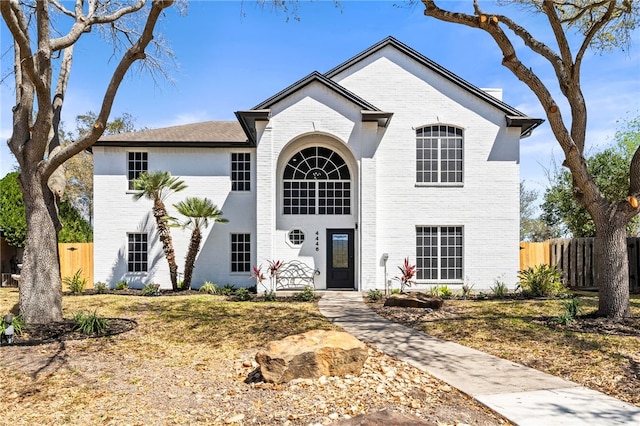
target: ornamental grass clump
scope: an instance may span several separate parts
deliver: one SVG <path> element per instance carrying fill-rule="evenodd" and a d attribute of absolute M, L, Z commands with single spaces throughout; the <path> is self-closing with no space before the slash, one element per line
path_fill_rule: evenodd
<path fill-rule="evenodd" d="M 82 270 L 78 269 L 72 277 L 65 277 L 62 282 L 68 287 L 70 292 L 74 294 L 78 294 L 83 293 L 86 285 L 86 279 L 82 275 Z"/>
<path fill-rule="evenodd" d="M 555 319 L 555 321 L 560 324 L 567 325 L 572 324 L 581 313 L 582 312 L 581 303 L 577 297 L 573 297 L 562 302 L 562 307 L 564 308 L 564 312 L 559 315 Z"/>
<path fill-rule="evenodd" d="M 313 287 L 307 286 L 306 286 L 303 291 L 294 294 L 293 298 L 297 301 L 308 302 L 314 300 L 315 296 Z"/>
<path fill-rule="evenodd" d="M 26 327 L 26 324 L 20 315 L 16 316 L 8 315 L 0 318 L 0 334 L 3 334 L 7 328 L 11 325 L 13 326 L 15 336 L 16 335 L 20 335 Z M 12 318 L 10 322 L 5 321 L 8 317 Z"/>
<path fill-rule="evenodd" d="M 383 299 L 383 294 L 380 290 L 376 289 L 372 289 L 367 292 L 367 297 L 369 301 L 374 302 L 378 301 L 382 299 Z"/>
<path fill-rule="evenodd" d="M 156 296 L 160 294 L 159 290 L 160 286 L 159 284 L 152 283 L 148 283 L 142 288 L 141 293 L 144 296 Z"/>
<path fill-rule="evenodd" d="M 103 294 L 107 292 L 108 290 L 108 285 L 104 282 L 99 281 L 94 283 L 94 289 L 97 294 Z"/>
<path fill-rule="evenodd" d="M 562 272 L 554 265 L 540 264 L 519 272 L 520 283 L 518 285 L 525 296 L 542 297 L 556 296 L 563 293 L 567 290 L 562 280 Z"/>
<path fill-rule="evenodd" d="M 124 290 L 129 288 L 128 284 L 126 281 L 122 280 L 122 281 L 117 282 L 115 286 L 115 290 Z"/>
<path fill-rule="evenodd" d="M 235 290 L 234 293 L 235 298 L 239 301 L 249 301 L 251 300 L 253 296 L 251 292 L 246 288 L 241 287 Z"/>
<path fill-rule="evenodd" d="M 218 293 L 218 286 L 214 283 L 210 281 L 207 281 L 200 287 L 199 292 L 213 295 Z"/>
<path fill-rule="evenodd" d="M 96 335 L 104 333 L 107 329 L 109 325 L 109 321 L 105 318 L 98 317 L 95 310 L 92 314 L 87 314 L 80 312 L 75 314 L 73 318 L 74 323 L 74 329 L 86 335 Z"/>
<path fill-rule="evenodd" d="M 508 287 L 504 282 L 499 279 L 495 279 L 494 282 L 494 286 L 490 287 L 491 292 L 493 297 L 498 298 L 503 298 L 507 296 L 509 292 Z"/>

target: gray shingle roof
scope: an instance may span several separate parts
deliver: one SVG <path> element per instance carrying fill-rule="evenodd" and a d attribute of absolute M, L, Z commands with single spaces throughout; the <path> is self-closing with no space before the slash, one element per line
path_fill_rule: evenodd
<path fill-rule="evenodd" d="M 119 146 L 123 145 L 130 146 L 209 146 L 242 145 L 248 143 L 247 138 L 240 124 L 236 121 L 209 121 L 204 122 L 170 127 L 104 136 L 97 141 L 95 146 Z"/>

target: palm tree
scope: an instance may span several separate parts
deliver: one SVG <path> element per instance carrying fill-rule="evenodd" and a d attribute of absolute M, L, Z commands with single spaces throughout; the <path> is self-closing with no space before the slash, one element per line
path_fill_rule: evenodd
<path fill-rule="evenodd" d="M 229 221 L 222 217 L 222 211 L 208 198 L 189 197 L 174 206 L 179 213 L 187 218 L 186 222 L 180 223 L 177 219 L 173 219 L 174 223 L 178 226 L 191 229 L 192 231 L 189 247 L 185 262 L 184 272 L 183 289 L 189 289 L 191 284 L 192 275 L 196 258 L 199 250 L 202 237 L 202 230 L 207 228 L 211 220 L 217 223 L 226 223 Z"/>
<path fill-rule="evenodd" d="M 133 195 L 134 201 L 144 197 L 153 201 L 153 206 L 152 211 L 156 221 L 160 240 L 163 246 L 163 250 L 169 266 L 170 276 L 172 287 L 174 291 L 178 290 L 177 272 L 178 270 L 168 221 L 166 208 L 163 201 L 171 194 L 185 189 L 187 185 L 177 177 L 172 177 L 169 172 L 158 171 L 142 172 L 138 178 L 134 180 L 134 189 L 138 191 Z"/>

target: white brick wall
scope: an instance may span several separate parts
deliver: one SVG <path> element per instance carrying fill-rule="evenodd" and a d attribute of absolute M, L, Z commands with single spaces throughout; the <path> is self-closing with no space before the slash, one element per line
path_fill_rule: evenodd
<path fill-rule="evenodd" d="M 171 288 L 168 266 L 157 237 L 155 221 L 151 213 L 152 201 L 144 199 L 133 201 L 131 191 L 127 190 L 126 170 L 127 164 L 127 154 L 123 148 L 94 147 L 94 201 L 95 205 L 94 232 L 94 256 L 95 280 L 113 284 L 124 279 L 139 287 L 150 282 L 160 283 L 163 288 Z M 255 235 L 255 178 L 252 173 L 252 192 L 232 192 L 230 182 L 230 153 L 242 150 L 218 149 L 193 149 L 149 148 L 148 152 L 149 170 L 168 171 L 184 180 L 189 188 L 166 198 L 165 203 L 169 216 L 180 217 L 172 205 L 190 196 L 209 197 L 223 212 L 223 216 L 230 220 L 228 224 L 211 224 L 203 233 L 203 240 L 200 253 L 196 262 L 192 285 L 198 288 L 206 279 L 221 285 L 230 283 L 239 286 L 253 285 L 248 279 L 249 273 L 230 273 L 230 233 L 250 233 Z M 148 232 L 150 237 L 149 272 L 145 274 L 127 273 L 126 245 L 128 232 Z M 191 231 L 173 227 L 171 231 L 179 270 L 182 274 Z"/>
<path fill-rule="evenodd" d="M 149 169 L 167 170 L 185 180 L 190 189 L 167 199 L 169 214 L 175 214 L 171 205 L 189 195 L 207 196 L 221 207 L 230 224 L 217 224 L 206 231 L 202 249 L 196 265 L 193 286 L 199 286 L 205 279 L 221 284 L 252 285 L 247 273 L 230 274 L 230 232 L 248 232 L 252 234 L 253 264 L 266 264 L 267 259 L 300 260 L 323 273 L 315 280 L 318 288 L 326 288 L 326 228 L 356 228 L 356 287 L 361 290 L 385 287 L 383 253 L 389 254 L 387 279 L 396 276 L 403 258 L 408 257 L 414 262 L 416 253 L 416 225 L 455 225 L 464 227 L 464 275 L 476 290 L 489 288 L 497 278 L 511 286 L 515 284 L 518 265 L 519 211 L 519 129 L 506 129 L 503 113 L 390 48 L 385 48 L 335 78 L 337 82 L 382 110 L 394 113 L 389 127 L 383 130 L 374 123 L 362 123 L 360 108 L 316 81 L 271 108 L 271 120 L 258 126 L 258 146 L 253 154 L 252 189 L 251 193 L 231 193 L 230 188 L 230 149 L 149 149 Z M 169 288 L 168 269 L 158 242 L 152 250 L 152 271 L 141 276 L 126 274 L 126 232 L 149 230 L 154 236 L 155 224 L 149 213 L 151 202 L 142 200 L 134 203 L 126 190 L 126 153 L 124 148 L 95 147 L 95 279 L 114 283 L 125 277 L 139 283 L 158 282 Z M 340 153 L 349 166 L 352 180 L 352 211 L 350 215 L 330 216 L 294 216 L 281 214 L 282 169 L 291 156 L 305 146 L 326 146 Z M 460 126 L 464 133 L 464 184 L 456 187 L 420 186 L 415 183 L 415 128 L 435 124 Z M 177 257 L 181 272 L 189 234 L 178 229 L 172 229 Z M 306 238 L 302 247 L 293 247 L 287 240 L 287 233 L 294 228 L 304 230 Z M 447 284 L 461 285 L 461 281 Z"/>
<path fill-rule="evenodd" d="M 387 48 L 371 56 L 352 72 L 337 76 L 336 81 L 383 110 L 395 114 L 375 154 L 377 162 L 377 202 L 378 206 L 377 259 L 386 251 L 390 254 L 388 270 L 397 275 L 397 267 L 407 255 L 415 262 L 415 225 L 464 225 L 464 274 L 477 289 L 487 289 L 498 276 L 511 286 L 515 285 L 518 266 L 519 210 L 519 130 L 505 128 L 504 113 L 482 102 L 465 91 L 428 71 L 391 48 Z M 464 128 L 464 185 L 460 187 L 419 187 L 415 185 L 415 128 L 440 123 L 458 126 Z M 365 279 L 363 289 L 370 287 Z M 378 278 L 375 282 L 385 282 Z"/>

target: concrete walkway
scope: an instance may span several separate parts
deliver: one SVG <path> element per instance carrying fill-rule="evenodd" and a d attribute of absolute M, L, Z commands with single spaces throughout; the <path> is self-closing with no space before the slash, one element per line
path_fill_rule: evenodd
<path fill-rule="evenodd" d="M 362 341 L 372 344 L 385 353 L 421 369 L 469 395 L 520 426 L 587 425 L 591 426 L 624 425 L 640 425 L 640 408 L 566 380 L 451 342 L 440 340 L 418 331 L 389 321 L 376 314 L 365 305 L 360 292 L 350 292 L 324 291 L 319 303 L 320 312 L 331 321 Z"/>

